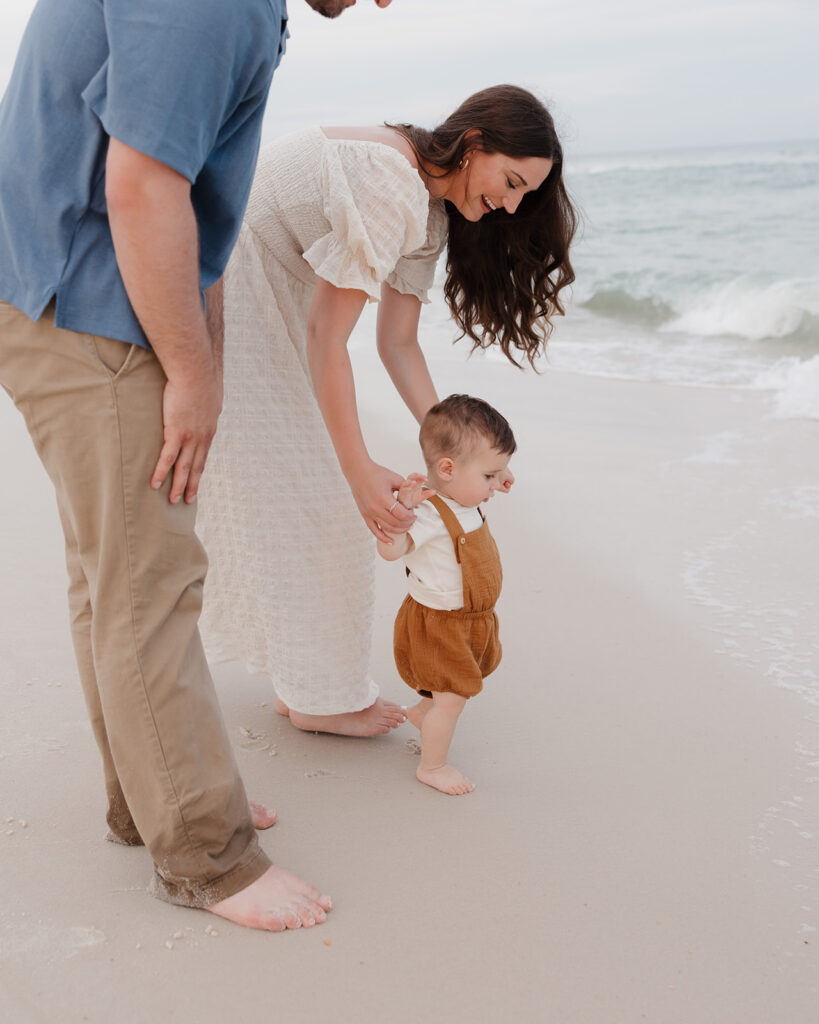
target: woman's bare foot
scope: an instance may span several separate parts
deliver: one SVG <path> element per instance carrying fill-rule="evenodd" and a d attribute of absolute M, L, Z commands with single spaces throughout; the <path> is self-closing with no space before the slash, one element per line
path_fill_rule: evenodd
<path fill-rule="evenodd" d="M 450 764 L 446 763 L 438 768 L 430 769 L 419 766 L 416 772 L 417 779 L 427 785 L 449 795 L 463 795 L 473 791 L 475 787 L 468 778 Z"/>
<path fill-rule="evenodd" d="M 407 718 L 407 711 L 399 705 L 379 698 L 370 707 L 354 712 L 323 716 L 306 714 L 292 710 L 278 697 L 274 705 L 277 712 L 290 718 L 293 725 L 304 731 L 321 732 L 358 737 L 369 737 L 386 733 L 402 724 Z"/>
<path fill-rule="evenodd" d="M 249 801 L 249 806 L 252 822 L 255 829 L 262 830 L 269 828 L 276 822 L 277 818 L 276 812 L 270 811 L 263 805 L 253 801 Z"/>
<path fill-rule="evenodd" d="M 209 912 L 243 926 L 262 930 L 281 931 L 303 927 L 310 927 L 326 920 L 326 913 L 332 909 L 332 900 L 290 872 L 273 865 L 258 879 L 249 886 L 232 896 L 209 907 Z"/>

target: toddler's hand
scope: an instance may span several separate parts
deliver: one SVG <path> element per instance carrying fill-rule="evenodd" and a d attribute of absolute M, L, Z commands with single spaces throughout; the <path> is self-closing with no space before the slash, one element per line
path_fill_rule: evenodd
<path fill-rule="evenodd" d="M 416 473 L 412 473 L 400 485 L 397 492 L 397 499 L 406 509 L 413 509 L 430 497 L 435 494 L 434 490 L 425 486 L 427 481 L 423 475 Z"/>
<path fill-rule="evenodd" d="M 501 475 L 499 493 L 509 493 L 514 482 L 515 478 L 508 466 Z"/>

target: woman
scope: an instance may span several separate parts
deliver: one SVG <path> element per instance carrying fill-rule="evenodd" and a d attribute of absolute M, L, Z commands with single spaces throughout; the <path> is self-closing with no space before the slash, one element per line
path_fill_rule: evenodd
<path fill-rule="evenodd" d="M 444 245 L 448 247 L 445 294 L 455 321 L 476 347 L 497 344 L 512 361 L 535 360 L 551 330 L 551 317 L 563 312 L 558 293 L 574 279 L 567 252 L 577 221 L 562 181 L 562 151 L 549 113 L 532 94 L 513 86 L 497 86 L 473 95 L 433 132 L 409 125 L 308 130 L 283 138 L 261 154 L 243 228 L 224 278 L 225 403 L 200 492 L 200 528 L 210 560 L 202 630 L 211 660 L 241 660 L 249 670 L 271 676 L 278 694 L 277 709 L 302 729 L 358 735 L 385 733 L 405 719 L 399 706 L 383 701 L 368 673 L 373 598 L 374 546 L 360 519 L 379 540 L 408 528 L 414 516 L 396 502 L 394 492 L 404 477 L 372 462 L 360 431 L 347 341 L 366 301 L 378 301 L 377 350 L 399 394 L 418 422 L 438 398 L 417 339 L 418 319 Z"/>

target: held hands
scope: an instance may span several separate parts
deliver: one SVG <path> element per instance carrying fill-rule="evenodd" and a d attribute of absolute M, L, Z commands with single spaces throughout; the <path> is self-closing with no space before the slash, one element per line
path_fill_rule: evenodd
<path fill-rule="evenodd" d="M 222 385 L 221 374 L 216 372 L 204 372 L 196 379 L 183 384 L 169 379 L 166 383 L 163 398 L 164 443 L 151 479 L 151 487 L 159 490 L 169 473 L 173 473 L 169 497 L 171 503 L 178 503 L 183 496 L 187 504 L 194 500 L 222 407 Z"/>
<path fill-rule="evenodd" d="M 425 476 L 417 473 L 411 473 L 400 485 L 397 492 L 397 501 L 407 509 L 413 509 L 436 493 L 426 486 L 427 481 Z"/>
<path fill-rule="evenodd" d="M 371 461 L 362 468 L 348 475 L 348 481 L 361 514 L 369 529 L 377 539 L 387 544 L 393 543 L 390 534 L 406 533 L 415 520 L 414 514 L 400 503 L 394 494 L 404 482 L 402 477 Z"/>

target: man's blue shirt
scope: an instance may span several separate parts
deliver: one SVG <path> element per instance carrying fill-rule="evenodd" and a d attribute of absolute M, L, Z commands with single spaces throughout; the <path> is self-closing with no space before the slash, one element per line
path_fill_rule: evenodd
<path fill-rule="evenodd" d="M 39 0 L 26 29 L 8 88 L 0 105 L 0 297 L 36 320 L 56 295 L 56 326 L 148 346 L 129 301 L 115 259 L 105 200 L 105 164 L 109 136 L 170 166 L 191 181 L 191 198 L 200 233 L 200 286 L 204 290 L 221 277 L 241 225 L 258 153 L 262 117 L 272 76 L 284 51 L 287 15 L 285 0 Z"/>

